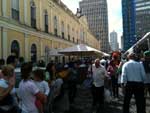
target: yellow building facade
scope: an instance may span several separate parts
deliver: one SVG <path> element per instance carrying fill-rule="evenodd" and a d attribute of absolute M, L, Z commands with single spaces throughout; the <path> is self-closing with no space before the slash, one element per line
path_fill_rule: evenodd
<path fill-rule="evenodd" d="M 83 17 L 78 17 L 73 14 L 60 0 L 0 0 L 0 48 L 1 46 L 0 54 L 0 58 L 6 59 L 10 54 L 14 53 L 19 57 L 24 57 L 26 61 L 36 61 L 41 59 L 45 57 L 48 52 L 49 51 L 54 48 L 55 49 L 60 49 L 72 46 L 76 44 L 83 43 L 84 43 L 88 45 L 97 49 L 101 49 L 98 41 L 89 31 L 86 19 Z"/>

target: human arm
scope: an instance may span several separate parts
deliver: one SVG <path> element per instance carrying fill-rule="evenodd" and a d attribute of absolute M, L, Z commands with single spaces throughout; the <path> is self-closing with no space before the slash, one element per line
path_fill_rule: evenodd
<path fill-rule="evenodd" d="M 47 96 L 44 94 L 40 92 L 37 92 L 35 95 L 37 99 L 38 100 L 42 103 L 46 103 L 47 99 Z"/>
<path fill-rule="evenodd" d="M 127 82 L 127 69 L 125 68 L 127 68 L 125 64 L 124 64 L 122 68 L 121 80 L 121 84 L 126 84 Z"/>
<path fill-rule="evenodd" d="M 48 84 L 45 80 L 44 82 L 44 86 L 45 92 L 44 93 L 47 97 L 50 91 L 50 89 Z"/>
<path fill-rule="evenodd" d="M 141 74 L 143 82 L 146 80 L 146 74 L 144 68 L 143 63 L 140 64 L 141 68 Z"/>
<path fill-rule="evenodd" d="M 4 99 L 11 91 L 13 88 L 13 86 L 11 85 L 6 89 L 5 89 L 1 87 L 0 88 L 0 100 Z"/>
<path fill-rule="evenodd" d="M 31 82 L 29 86 L 28 85 L 28 89 L 32 95 L 34 95 L 37 99 L 38 100 L 42 102 L 40 103 L 45 103 L 46 102 L 46 98 L 45 94 L 44 94 L 40 92 L 38 87 L 33 83 Z"/>
<path fill-rule="evenodd" d="M 1 100 L 7 96 L 12 90 L 15 84 L 15 79 L 11 79 L 13 78 L 9 79 L 8 83 L 8 87 L 6 88 L 5 88 L 1 86 L 0 87 L 0 100 Z"/>

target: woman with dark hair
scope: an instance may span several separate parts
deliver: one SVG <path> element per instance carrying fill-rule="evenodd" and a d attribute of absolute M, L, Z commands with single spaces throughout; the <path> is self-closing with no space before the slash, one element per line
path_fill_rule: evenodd
<path fill-rule="evenodd" d="M 114 97 L 118 97 L 118 82 L 117 69 L 118 69 L 114 61 L 113 60 L 111 61 L 110 62 L 107 68 L 108 75 L 109 75 L 111 79 L 112 93 L 112 94 Z"/>
<path fill-rule="evenodd" d="M 22 113 L 38 113 L 38 110 L 35 104 L 36 99 L 40 100 L 41 102 L 45 102 L 46 100 L 45 95 L 41 93 L 37 87 L 34 83 L 30 78 L 32 70 L 32 64 L 30 63 L 25 63 L 21 66 L 21 70 L 22 80 L 19 85 L 18 94 L 21 101 L 20 100 L 21 105 Z"/>
<path fill-rule="evenodd" d="M 48 83 L 44 80 L 45 75 L 44 77 L 44 71 L 40 69 L 35 69 L 37 70 L 33 71 L 33 76 L 35 85 L 38 87 L 41 93 L 45 94 L 45 98 L 47 98 L 49 94 L 50 90 L 49 85 L 48 87 Z M 44 104 L 46 103 L 41 103 L 41 101 L 40 100 L 36 100 L 36 106 L 38 107 L 39 113 L 43 113 L 44 109 Z"/>

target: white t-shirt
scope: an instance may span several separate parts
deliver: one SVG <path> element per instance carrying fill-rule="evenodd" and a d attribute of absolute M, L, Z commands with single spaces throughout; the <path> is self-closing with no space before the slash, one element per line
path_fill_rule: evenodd
<path fill-rule="evenodd" d="M 22 80 L 19 85 L 18 94 L 18 95 L 21 100 L 20 103 L 21 101 L 21 110 L 22 108 L 23 112 L 30 113 L 38 113 L 38 110 L 36 106 L 35 105 L 36 96 L 35 96 L 39 91 L 39 90 L 32 80 L 24 81 Z"/>
<path fill-rule="evenodd" d="M 39 88 L 40 92 L 46 95 L 47 97 L 50 91 L 50 89 L 47 82 L 43 80 L 44 81 L 38 82 L 39 81 L 34 81 L 35 85 Z"/>
<path fill-rule="evenodd" d="M 93 79 L 93 83 L 95 87 L 100 87 L 104 86 L 104 79 L 107 75 L 107 73 L 104 67 L 104 66 L 101 65 L 100 67 L 96 68 L 95 65 L 92 65 L 92 69 L 93 75 L 92 74 Z"/>

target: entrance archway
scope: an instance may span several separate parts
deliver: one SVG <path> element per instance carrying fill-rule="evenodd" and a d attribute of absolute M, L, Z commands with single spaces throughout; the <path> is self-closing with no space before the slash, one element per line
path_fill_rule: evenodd
<path fill-rule="evenodd" d="M 32 44 L 31 49 L 31 60 L 34 64 L 37 60 L 37 48 L 35 44 Z"/>
<path fill-rule="evenodd" d="M 17 40 L 13 40 L 15 41 L 12 41 L 11 46 L 11 53 L 16 55 L 17 58 L 19 58 L 20 52 L 20 48 L 19 44 Z"/>

